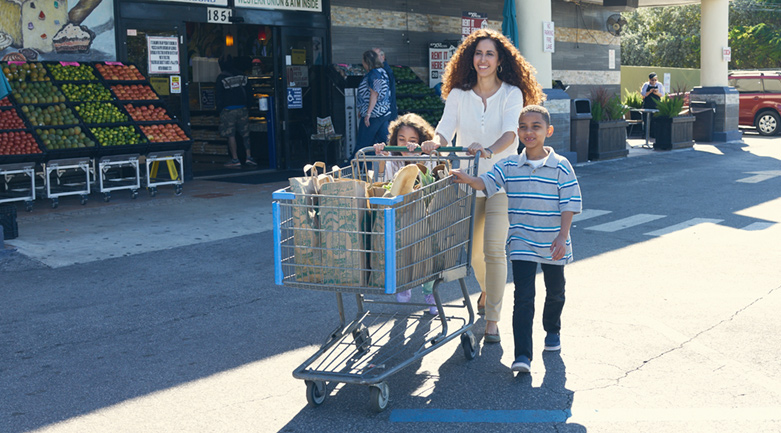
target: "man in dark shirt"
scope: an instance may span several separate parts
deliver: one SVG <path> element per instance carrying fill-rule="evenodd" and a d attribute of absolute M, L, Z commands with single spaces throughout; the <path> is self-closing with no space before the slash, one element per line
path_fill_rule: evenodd
<path fill-rule="evenodd" d="M 242 167 L 237 152 L 237 145 L 235 136 L 237 131 L 241 134 L 246 152 L 246 166 L 258 166 L 251 154 L 251 147 L 249 133 L 249 126 L 248 105 L 251 98 L 251 93 L 247 77 L 236 71 L 234 59 L 229 55 L 223 55 L 219 60 L 219 64 L 222 71 L 216 79 L 216 104 L 220 119 L 220 136 L 227 137 L 230 154 L 232 159 L 224 166 L 235 168 Z"/>
<path fill-rule="evenodd" d="M 385 54 L 383 50 L 379 48 L 373 48 L 372 50 L 378 54 L 379 59 L 382 63 L 384 69 L 388 75 L 389 79 L 389 86 L 390 94 L 389 92 L 390 106 L 390 121 L 395 120 L 398 116 L 398 111 L 396 101 L 396 84 L 395 77 L 393 73 L 391 68 L 385 58 Z"/>

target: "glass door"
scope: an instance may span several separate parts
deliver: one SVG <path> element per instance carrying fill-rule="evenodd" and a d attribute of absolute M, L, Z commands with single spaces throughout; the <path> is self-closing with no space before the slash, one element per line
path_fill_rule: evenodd
<path fill-rule="evenodd" d="M 172 115 L 180 119 L 185 127 L 189 127 L 189 112 L 187 100 L 189 78 L 187 69 L 185 36 L 182 23 L 161 22 L 132 20 L 125 20 L 119 30 L 124 37 L 123 46 L 118 49 L 119 58 L 121 62 L 134 64 L 144 75 L 149 77 L 150 82 L 155 90 L 166 104 Z M 149 58 L 148 41 L 149 37 L 153 38 L 152 43 L 162 48 L 152 59 Z M 178 57 L 170 54 L 174 42 L 178 51 Z M 175 81 L 172 87 L 171 76 L 178 79 L 178 90 Z"/>
<path fill-rule="evenodd" d="M 283 149 L 279 152 L 283 157 L 280 166 L 292 169 L 300 168 L 311 161 L 312 153 L 310 136 L 317 133 L 317 117 L 325 117 L 329 115 L 326 96 L 325 55 L 324 47 L 325 33 L 315 29 L 283 28 L 281 39 L 282 69 L 279 73 L 281 93 L 279 103 L 282 122 Z"/>

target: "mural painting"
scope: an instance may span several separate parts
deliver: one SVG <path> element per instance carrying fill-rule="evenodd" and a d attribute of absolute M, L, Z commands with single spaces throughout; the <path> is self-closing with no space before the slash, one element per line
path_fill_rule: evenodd
<path fill-rule="evenodd" d="M 116 59 L 113 7 L 112 0 L 0 0 L 0 60 L 5 61 L 44 61 L 48 60 L 71 61 L 110 61 Z"/>

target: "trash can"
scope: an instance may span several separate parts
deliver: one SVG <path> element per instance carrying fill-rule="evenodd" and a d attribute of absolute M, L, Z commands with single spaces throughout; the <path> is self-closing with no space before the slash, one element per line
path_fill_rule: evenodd
<path fill-rule="evenodd" d="M 576 152 L 577 156 L 577 162 L 588 162 L 589 136 L 590 132 L 591 110 L 590 100 L 586 99 L 571 99 L 571 122 L 570 135 L 571 151 Z"/>
<path fill-rule="evenodd" d="M 690 113 L 695 116 L 695 121 L 693 127 L 693 138 L 695 142 L 710 142 L 713 140 L 714 126 L 714 121 L 716 106 L 716 102 L 692 101 L 689 107 Z"/>

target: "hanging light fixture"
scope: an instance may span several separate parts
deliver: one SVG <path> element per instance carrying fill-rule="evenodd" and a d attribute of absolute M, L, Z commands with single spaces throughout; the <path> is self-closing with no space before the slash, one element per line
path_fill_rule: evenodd
<path fill-rule="evenodd" d="M 225 39 L 225 45 L 228 47 L 232 47 L 234 44 L 234 39 L 231 33 L 230 32 L 226 34 Z"/>
<path fill-rule="evenodd" d="M 261 41 L 265 41 L 267 37 L 266 33 L 266 29 L 264 25 L 263 27 L 260 28 L 258 32 L 258 40 Z"/>

